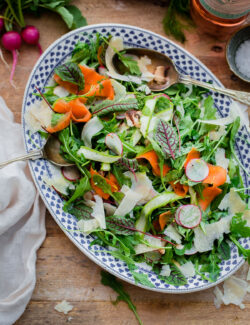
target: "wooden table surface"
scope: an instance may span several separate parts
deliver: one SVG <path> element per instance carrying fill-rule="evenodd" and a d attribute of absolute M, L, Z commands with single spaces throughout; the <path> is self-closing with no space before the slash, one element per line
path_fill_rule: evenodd
<path fill-rule="evenodd" d="M 115 300 L 116 295 L 110 288 L 102 286 L 100 282 L 100 268 L 81 253 L 64 234 L 47 211 L 46 218 L 46 226 L 47 234 L 46 239 L 38 252 L 37 265 L 37 283 L 31 300 L 21 318 L 15 324 L 20 325 L 68 324 L 66 323 L 88 325 L 97 324 L 104 325 L 109 324 L 124 325 L 137 324 L 134 316 L 125 303 L 121 302 L 115 306 L 109 301 Z M 234 305 L 224 306 L 218 310 L 213 305 L 213 289 L 191 294 L 174 295 L 157 293 L 149 291 L 124 283 L 124 286 L 137 306 L 138 311 L 145 325 L 153 324 L 157 325 L 164 324 L 168 325 L 185 324 L 192 325 L 235 324 L 248 325 L 250 317 L 250 300 L 247 296 L 245 310 L 241 310 Z M 164 1 L 116 0 L 87 0 L 75 2 L 87 18 L 89 24 L 114 22 L 134 25 L 151 30 L 161 35 L 165 35 L 161 23 L 165 12 Z M 202 61 L 221 81 L 225 86 L 240 90 L 250 91 L 250 85 L 241 81 L 230 72 L 225 60 L 225 43 L 203 34 L 196 29 L 188 30 L 187 41 L 183 46 Z M 29 75 L 38 57 L 36 49 L 23 45 L 20 52 L 19 60 L 15 75 L 16 90 L 10 87 L 8 80 L 9 72 L 0 63 L 0 94 L 6 100 L 7 104 L 14 113 L 16 121 L 20 122 L 22 100 L 25 86 Z M 68 31 L 65 25 L 57 16 L 51 13 L 47 13 L 38 19 L 28 17 L 28 23 L 37 25 L 41 33 L 41 43 L 44 50 L 56 39 Z M 73 305 L 74 309 L 67 315 L 55 311 L 53 306 L 65 299 Z M 4 54 L 8 62 L 11 62 L 11 55 L 5 52 Z"/>

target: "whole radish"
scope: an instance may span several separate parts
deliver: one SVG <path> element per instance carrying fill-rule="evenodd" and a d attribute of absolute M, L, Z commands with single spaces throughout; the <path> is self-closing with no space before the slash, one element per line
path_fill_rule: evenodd
<path fill-rule="evenodd" d="M 5 49 L 10 51 L 11 53 L 12 51 L 13 61 L 12 68 L 10 78 L 10 82 L 12 82 L 16 66 L 17 62 L 17 58 L 18 56 L 17 50 L 20 48 L 22 41 L 21 37 L 19 33 L 14 31 L 9 31 L 2 36 L 2 44 Z"/>
<path fill-rule="evenodd" d="M 0 32 L 3 30 L 4 26 L 4 22 L 3 18 L 0 18 Z"/>
<path fill-rule="evenodd" d="M 21 35 L 23 40 L 28 44 L 33 45 L 37 45 L 38 49 L 39 49 L 39 53 L 42 54 L 42 49 L 40 44 L 39 43 L 40 34 L 38 30 L 35 26 L 28 25 L 22 30 Z"/>

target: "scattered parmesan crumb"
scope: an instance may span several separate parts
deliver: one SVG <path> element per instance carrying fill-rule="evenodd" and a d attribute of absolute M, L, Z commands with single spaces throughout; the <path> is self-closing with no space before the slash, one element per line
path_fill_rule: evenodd
<path fill-rule="evenodd" d="M 67 321 L 70 322 L 72 322 L 70 321 L 74 318 L 70 316 L 71 317 L 68 317 Z"/>
<path fill-rule="evenodd" d="M 223 285 L 224 290 L 224 294 L 223 295 L 221 291 L 217 286 L 214 291 L 215 296 L 214 303 L 217 309 L 218 308 L 220 307 L 223 302 L 225 305 L 234 304 L 238 306 L 242 309 L 246 308 L 245 307 L 243 303 L 243 301 L 247 292 L 248 285 L 247 282 L 241 279 L 234 276 L 232 276 L 226 280 Z"/>
<path fill-rule="evenodd" d="M 193 277 L 195 274 L 195 269 L 193 263 L 190 261 L 186 262 L 186 263 L 182 265 L 181 264 L 179 268 L 182 274 L 186 277 Z"/>
<path fill-rule="evenodd" d="M 171 270 L 169 266 L 170 265 L 165 264 L 167 265 L 163 265 L 160 273 L 161 276 L 169 276 L 171 272 Z"/>
<path fill-rule="evenodd" d="M 66 314 L 68 314 L 68 312 L 70 312 L 73 308 L 73 306 L 69 304 L 66 300 L 63 300 L 63 301 L 55 306 L 54 309 L 59 312 Z"/>

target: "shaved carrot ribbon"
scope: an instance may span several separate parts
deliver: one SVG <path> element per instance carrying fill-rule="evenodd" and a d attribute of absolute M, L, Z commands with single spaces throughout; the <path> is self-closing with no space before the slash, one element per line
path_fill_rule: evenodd
<path fill-rule="evenodd" d="M 84 76 L 85 83 L 84 88 L 84 89 L 79 92 L 78 91 L 78 86 L 67 81 L 63 81 L 56 73 L 54 76 L 55 81 L 64 88 L 68 90 L 70 93 L 75 94 L 82 95 L 87 94 L 88 97 L 96 96 L 100 97 L 104 97 L 110 100 L 114 100 L 114 90 L 111 81 L 106 77 L 97 73 L 94 69 L 89 68 L 85 66 L 80 66 L 80 68 Z"/>
<path fill-rule="evenodd" d="M 174 181 L 169 183 L 171 184 L 171 185 L 174 191 L 177 195 L 185 197 L 189 189 L 189 186 L 181 184 L 180 182 L 175 183 Z"/>
<path fill-rule="evenodd" d="M 170 219 L 171 213 L 172 212 L 169 211 L 165 212 L 159 215 L 159 224 L 162 232 L 163 229 L 164 230 L 165 227 L 169 219 Z"/>
<path fill-rule="evenodd" d="M 200 158 L 200 154 L 199 151 L 198 151 L 194 148 L 193 147 L 189 153 L 188 152 L 184 165 L 185 169 L 190 160 L 197 158 Z"/>
<path fill-rule="evenodd" d="M 91 177 L 90 182 L 93 189 L 96 193 L 97 194 L 104 199 L 106 200 L 111 196 L 107 193 L 104 193 L 104 191 L 96 185 L 95 184 L 93 178 L 94 175 L 98 175 L 104 178 L 107 183 L 111 186 L 111 190 L 112 192 L 116 192 L 119 190 L 119 186 L 117 180 L 113 174 L 109 174 L 109 176 L 108 177 L 104 177 L 102 176 L 96 171 L 91 167 L 90 170 Z"/>
<path fill-rule="evenodd" d="M 91 114 L 87 108 L 82 102 L 81 100 L 77 99 L 72 100 L 68 102 L 65 101 L 61 99 L 60 99 L 55 102 L 55 103 L 53 107 L 53 110 L 58 113 L 65 114 L 59 122 L 53 127 L 48 127 L 47 130 L 50 133 L 52 133 L 60 131 L 67 127 L 70 123 L 71 119 L 76 122 L 86 122 L 91 119 Z"/>
<path fill-rule="evenodd" d="M 198 201 L 198 203 L 203 211 L 205 211 L 211 203 L 222 191 L 220 188 L 214 186 L 210 187 L 204 188 L 202 193 L 203 199 L 200 198 Z"/>
<path fill-rule="evenodd" d="M 154 150 L 150 150 L 152 151 L 149 151 L 136 157 L 136 159 L 146 159 L 150 164 L 152 168 L 154 175 L 161 177 L 161 173 L 158 161 L 159 159 L 155 151 Z M 163 176 L 165 176 L 170 169 L 170 168 L 168 165 L 164 164 L 163 167 Z"/>

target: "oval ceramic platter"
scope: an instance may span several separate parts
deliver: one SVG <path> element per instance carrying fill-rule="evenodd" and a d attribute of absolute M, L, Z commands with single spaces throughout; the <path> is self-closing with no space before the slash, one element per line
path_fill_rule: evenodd
<path fill-rule="evenodd" d="M 30 136 L 29 128 L 25 120 L 25 112 L 27 108 L 35 102 L 37 98 L 34 94 L 36 86 L 41 89 L 48 85 L 56 66 L 62 64 L 71 53 L 75 45 L 79 41 L 86 41 L 97 33 L 122 37 L 126 47 L 143 47 L 152 49 L 164 53 L 170 57 L 175 63 L 180 72 L 187 74 L 194 78 L 220 86 L 222 86 L 218 79 L 197 59 L 182 48 L 167 39 L 152 32 L 132 26 L 116 24 L 101 24 L 84 27 L 66 34 L 53 43 L 44 53 L 40 58 L 34 68 L 31 74 L 27 84 L 24 96 L 22 112 L 22 121 L 26 150 L 29 152 L 42 146 L 44 142 L 38 133 L 36 133 Z M 43 177 L 46 175 L 53 178 L 53 170 L 51 164 L 42 159 L 29 162 L 31 171 L 33 178 L 43 200 L 51 214 L 57 223 L 73 243 L 86 255 L 97 264 L 104 269 L 125 281 L 135 284 L 133 277 L 126 264 L 110 255 L 107 250 L 96 245 L 91 247 L 90 244 L 93 241 L 94 237 L 90 235 L 84 235 L 78 231 L 77 225 L 75 217 L 63 211 L 63 201 L 54 190 L 47 186 L 43 181 Z M 206 289 L 224 280 L 230 275 L 234 273 L 244 262 L 243 258 L 239 255 L 236 247 L 232 246 L 231 260 L 224 261 L 220 264 L 221 274 L 217 282 L 213 283 L 206 281 L 197 276 L 188 279 L 188 284 L 178 287 L 167 284 L 158 278 L 156 274 L 146 265 L 139 265 L 138 270 L 141 273 L 146 273 L 154 288 L 149 288 L 145 286 L 138 284 L 137 285 L 144 288 L 161 292 L 170 293 L 187 293 Z M 247 169 L 249 167 L 249 153 L 246 140 L 248 136 L 246 127 L 243 127 L 238 134 L 236 149 L 240 159 Z M 213 95 L 219 114 L 224 117 L 228 115 L 232 102 L 228 97 L 214 93 Z M 244 239 L 240 241 L 244 248 L 249 248 L 250 244 L 250 239 Z M 243 174 L 243 180 L 247 188 L 247 176 Z"/>

